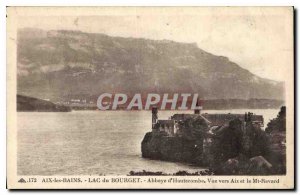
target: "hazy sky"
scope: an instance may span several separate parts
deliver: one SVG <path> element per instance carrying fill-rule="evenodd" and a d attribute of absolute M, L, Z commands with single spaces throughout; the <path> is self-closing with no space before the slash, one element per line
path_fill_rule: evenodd
<path fill-rule="evenodd" d="M 190 8 L 185 10 L 177 8 L 168 9 L 164 8 L 160 9 L 151 8 L 147 9 L 131 8 L 125 11 L 120 8 L 114 10 L 110 8 L 107 10 L 93 10 L 83 13 L 74 11 L 70 12 L 48 12 L 38 12 L 32 16 L 23 16 L 18 18 L 18 26 L 39 28 L 48 30 L 53 29 L 65 29 L 78 30 L 86 32 L 103 33 L 114 36 L 131 37 L 137 37 L 153 39 L 167 39 L 182 42 L 196 42 L 199 48 L 216 55 L 226 56 L 232 61 L 247 69 L 253 73 L 262 77 L 280 81 L 285 81 L 285 72 L 291 71 L 293 60 L 292 14 L 291 9 L 281 8 L 257 8 L 253 9 L 249 8 L 242 9 L 236 8 L 201 8 L 196 10 Z M 42 16 L 50 14 L 54 16 Z"/>

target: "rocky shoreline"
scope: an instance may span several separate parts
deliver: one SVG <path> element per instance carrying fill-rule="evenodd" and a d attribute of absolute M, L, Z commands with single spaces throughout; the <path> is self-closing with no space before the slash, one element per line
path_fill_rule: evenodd
<path fill-rule="evenodd" d="M 203 176 L 214 175 L 214 174 L 211 170 L 207 169 L 207 170 L 192 172 L 193 173 L 186 171 L 179 171 L 175 173 L 171 174 L 166 173 L 158 171 L 158 172 L 147 171 L 143 170 L 144 171 L 140 171 L 134 172 L 136 171 L 130 171 L 129 176 L 162 176 Z"/>
<path fill-rule="evenodd" d="M 282 107 L 277 117 L 268 124 L 267 131 L 263 130 L 252 122 L 251 115 L 249 116 L 248 121 L 244 122 L 238 119 L 231 120 L 228 124 L 214 129 L 214 131 L 209 131 L 205 125 L 204 121 L 198 118 L 193 121 L 188 121 L 188 124 L 198 123 L 202 125 L 200 130 L 196 131 L 192 124 L 190 127 L 184 126 L 188 131 L 181 135 L 169 136 L 163 131 L 154 131 L 146 133 L 141 144 L 142 156 L 144 158 L 176 162 L 183 162 L 203 167 L 204 165 L 213 175 L 282 175 L 286 173 L 285 131 L 286 130 L 279 127 L 285 126 L 285 113 L 285 107 Z M 145 175 L 151 175 L 151 172 L 142 172 L 136 174 L 148 173 Z"/>

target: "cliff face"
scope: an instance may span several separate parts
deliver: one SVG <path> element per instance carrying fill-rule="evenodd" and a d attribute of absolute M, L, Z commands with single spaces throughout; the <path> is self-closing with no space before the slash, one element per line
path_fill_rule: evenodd
<path fill-rule="evenodd" d="M 203 151 L 202 144 L 203 146 L 203 141 L 201 138 L 192 140 L 186 138 L 180 137 L 169 137 L 162 134 L 155 134 L 149 131 L 145 136 L 142 142 L 142 158 L 148 158 L 167 161 L 192 163 L 200 165 L 202 162 L 201 160 Z"/>
<path fill-rule="evenodd" d="M 120 92 L 129 94 L 136 93 L 147 93 L 151 92 L 160 93 L 199 93 L 201 98 L 212 99 L 241 99 L 258 98 L 283 99 L 283 83 L 261 78 L 242 68 L 225 57 L 213 55 L 199 48 L 196 44 L 175 42 L 166 40 L 153 40 L 133 38 L 112 37 L 103 34 L 85 33 L 78 31 L 46 31 L 35 29 L 21 29 L 18 33 L 18 53 L 17 57 L 18 63 L 18 93 L 34 97 L 53 99 L 72 95 L 97 96 L 104 92 Z"/>
<path fill-rule="evenodd" d="M 208 130 L 208 126 L 205 120 L 198 115 L 196 116 L 190 116 L 183 120 L 178 121 L 177 127 L 178 125 L 177 133 L 171 135 L 159 128 L 159 121 L 154 127 L 154 129 L 146 134 L 142 142 L 142 157 L 147 158 L 163 160 L 167 161 L 184 162 L 200 165 L 204 162 L 202 161 L 203 153 L 203 147 L 204 133 Z"/>

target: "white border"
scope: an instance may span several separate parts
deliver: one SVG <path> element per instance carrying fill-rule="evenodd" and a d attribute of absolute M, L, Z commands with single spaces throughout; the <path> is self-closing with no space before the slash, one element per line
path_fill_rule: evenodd
<path fill-rule="evenodd" d="M 201 2 L 194 0 L 173 0 L 171 4 L 170 1 L 165 0 L 155 1 L 147 1 L 129 0 L 125 2 L 121 0 L 100 1 L 92 0 L 73 0 L 71 5 L 70 1 L 54 0 L 42 2 L 39 0 L 12 0 L 10 1 L 6 0 L 2 0 L 0 3 L 0 29 L 1 37 L 0 56 L 1 61 L 0 72 L 0 86 L 1 92 L 0 104 L 1 108 L 6 108 L 6 24 L 5 20 L 6 10 L 6 6 L 53 6 L 57 5 L 62 6 L 84 6 L 102 5 L 109 6 L 143 6 L 147 5 L 156 6 L 163 6 L 167 5 L 172 6 L 225 6 L 223 5 L 232 6 L 244 6 L 248 5 L 257 6 L 262 6 L 269 5 L 267 6 L 291 5 L 295 6 L 296 10 L 300 8 L 299 1 L 293 0 L 278 0 L 274 1 L 266 0 L 251 0 L 247 1 L 231 0 L 222 1 L 208 0 L 202 0 Z M 0 134 L 1 139 L 0 152 L 2 155 L 1 164 L 0 162 L 1 172 L 0 182 L 1 186 L 1 194 L 5 194 L 10 193 L 5 189 L 6 181 L 6 109 L 1 109 L 0 114 L 0 125 L 1 129 Z M 297 19 L 297 30 L 298 32 L 299 23 L 299 19 Z M 299 56 L 299 51 L 298 49 L 295 55 Z M 297 87 L 297 91 L 299 91 L 299 83 L 297 83 Z M 297 140 L 299 140 L 299 133 L 297 133 Z M 297 76 L 299 72 L 299 68 L 297 69 Z M 299 121 L 299 114 L 296 121 Z M 299 181 L 297 185 L 299 188 Z M 42 191 L 37 194 L 43 193 Z M 257 194 L 261 194 L 256 192 L 255 192 Z M 299 9 L 298 14 L 299 16 Z"/>

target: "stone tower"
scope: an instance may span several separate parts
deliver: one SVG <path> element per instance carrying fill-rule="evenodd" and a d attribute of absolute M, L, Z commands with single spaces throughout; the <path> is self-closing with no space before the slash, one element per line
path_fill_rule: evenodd
<path fill-rule="evenodd" d="M 152 107 L 152 128 L 153 130 L 156 123 L 157 123 L 158 115 L 157 116 L 158 112 L 158 108 L 156 107 Z"/>

